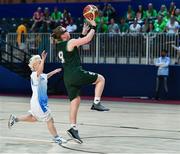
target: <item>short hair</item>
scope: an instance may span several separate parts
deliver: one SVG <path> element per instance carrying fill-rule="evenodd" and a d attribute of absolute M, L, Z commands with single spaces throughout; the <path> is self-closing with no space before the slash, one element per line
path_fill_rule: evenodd
<path fill-rule="evenodd" d="M 35 62 L 37 61 L 41 61 L 41 59 L 40 55 L 34 55 L 30 58 L 28 66 L 30 67 L 31 71 L 34 71 L 34 67 L 33 67 Z"/>
<path fill-rule="evenodd" d="M 169 52 L 165 49 L 162 49 L 161 52 L 163 52 L 167 53 Z"/>

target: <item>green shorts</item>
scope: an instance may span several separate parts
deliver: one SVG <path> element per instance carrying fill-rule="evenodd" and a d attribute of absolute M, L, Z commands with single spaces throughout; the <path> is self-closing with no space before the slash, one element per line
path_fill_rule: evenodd
<path fill-rule="evenodd" d="M 86 85 L 94 83 L 97 79 L 98 78 L 98 74 L 91 72 L 83 70 L 81 67 L 77 67 L 79 68 L 73 69 L 73 71 L 67 71 L 69 72 L 65 71 L 64 74 L 64 81 L 65 85 L 70 101 L 71 101 L 78 96 L 80 96 L 80 90 L 83 85 Z"/>

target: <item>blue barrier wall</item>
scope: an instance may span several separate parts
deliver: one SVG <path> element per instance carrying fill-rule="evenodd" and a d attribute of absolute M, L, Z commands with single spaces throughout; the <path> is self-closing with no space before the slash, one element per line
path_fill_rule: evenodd
<path fill-rule="evenodd" d="M 61 11 L 63 11 L 64 8 L 67 8 L 71 13 L 73 17 L 77 17 L 82 16 L 82 11 L 85 6 L 90 3 L 83 2 L 85 3 L 58 3 L 36 4 L 22 4 L 0 5 L 0 18 L 5 17 L 32 17 L 33 14 L 39 5 L 40 6 L 43 8 L 45 7 L 49 7 L 52 12 L 54 6 L 58 6 Z M 129 2 L 111 2 L 111 3 L 116 10 L 118 16 L 123 16 L 127 10 L 128 5 L 131 4 L 136 11 L 138 5 L 141 4 L 145 7 L 146 9 L 149 2 L 153 3 L 154 7 L 158 10 L 159 10 L 161 5 L 164 4 L 169 8 L 170 2 L 173 0 L 145 0 L 147 1 L 141 0 L 132 0 Z M 180 5 L 180 1 L 178 0 L 174 0 L 175 3 L 178 8 Z M 105 3 L 95 3 L 93 4 L 100 5 L 102 8 L 104 4 Z"/>
<path fill-rule="evenodd" d="M 87 70 L 100 73 L 104 76 L 106 80 L 106 84 L 105 89 L 103 95 L 112 97 L 133 96 L 145 96 L 152 97 L 154 96 L 155 88 L 156 73 L 157 69 L 155 66 L 149 65 L 130 65 L 100 64 L 84 64 L 83 67 Z M 7 92 L 12 93 L 31 93 L 30 86 L 30 82 L 22 78 L 6 69 L 0 66 L 0 93 Z M 170 66 L 170 74 L 168 83 L 169 89 L 169 95 L 171 99 L 180 99 L 180 66 Z M 59 93 L 57 94 L 61 95 L 67 94 L 66 93 L 63 81 L 63 74 L 61 73 L 56 75 L 49 80 L 49 86 L 53 91 Z M 91 86 L 86 86 L 82 88 L 82 95 L 90 96 L 94 96 L 94 88 L 91 84 Z M 45 64 L 45 72 L 48 72 L 56 68 L 62 66 L 58 64 Z"/>

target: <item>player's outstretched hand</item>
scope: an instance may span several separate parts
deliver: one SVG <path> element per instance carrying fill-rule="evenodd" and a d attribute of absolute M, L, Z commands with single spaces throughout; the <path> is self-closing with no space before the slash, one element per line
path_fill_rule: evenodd
<path fill-rule="evenodd" d="M 47 53 L 44 49 L 43 52 L 41 54 L 42 60 L 45 60 L 47 56 Z"/>
<path fill-rule="evenodd" d="M 59 68 L 54 70 L 56 72 L 54 73 L 58 73 L 63 70 L 62 69 L 62 68 Z"/>
<path fill-rule="evenodd" d="M 90 28 L 88 24 L 89 23 L 84 23 L 82 32 L 83 36 L 84 34 L 85 36 Z"/>

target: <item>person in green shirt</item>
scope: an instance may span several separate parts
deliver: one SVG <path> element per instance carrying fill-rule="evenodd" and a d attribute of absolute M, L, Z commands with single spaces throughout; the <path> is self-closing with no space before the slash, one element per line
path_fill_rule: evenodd
<path fill-rule="evenodd" d="M 165 20 L 164 21 L 162 16 L 158 16 L 157 20 L 155 20 L 154 25 L 154 31 L 157 32 L 164 32 L 166 27 L 167 22 Z"/>
<path fill-rule="evenodd" d="M 165 17 L 166 15 L 167 17 L 167 12 L 168 14 L 166 6 L 163 4 L 163 6 L 162 4 L 159 12 L 158 13 L 158 17 L 160 15 Z"/>
<path fill-rule="evenodd" d="M 125 18 L 123 16 L 120 20 L 119 28 L 121 33 L 127 33 L 129 29 L 129 25 L 125 22 Z"/>
<path fill-rule="evenodd" d="M 176 9 L 175 13 L 176 21 L 179 22 L 180 25 L 180 9 Z"/>
<path fill-rule="evenodd" d="M 145 18 L 153 19 L 154 18 L 157 16 L 157 12 L 153 7 L 152 3 L 149 3 L 148 5 L 148 9 L 145 14 Z"/>
<path fill-rule="evenodd" d="M 55 25 L 56 26 L 59 22 L 60 24 L 60 19 L 61 21 L 63 17 L 61 12 L 59 10 L 58 12 L 58 7 L 54 7 L 54 11 L 51 15 L 51 19 L 52 21 Z"/>
<path fill-rule="evenodd" d="M 108 19 L 109 19 L 106 13 L 105 13 L 104 17 L 102 13 L 98 13 L 100 14 L 95 18 L 95 21 L 97 25 L 97 29 L 96 29 L 98 33 L 107 33 L 108 31 Z"/>
<path fill-rule="evenodd" d="M 91 108 L 92 110 L 103 111 L 109 111 L 109 109 L 103 106 L 100 102 L 101 96 L 104 88 L 105 82 L 105 80 L 103 76 L 99 74 L 87 71 L 84 70 L 81 65 L 80 54 L 79 56 L 78 47 L 79 47 L 86 44 L 90 42 L 95 34 L 96 24 L 94 20 L 88 22 L 91 26 L 90 28 L 88 24 L 84 24 L 84 25 L 81 37 L 77 39 L 71 39 L 69 32 L 67 32 L 65 28 L 61 26 L 59 26 L 53 30 L 52 38 L 53 38 L 56 43 L 56 47 L 58 52 L 58 56 L 61 61 L 64 70 L 64 74 L 63 76 L 66 89 L 71 103 L 70 106 L 70 119 L 71 127 L 67 132 L 70 137 L 79 143 L 83 143 L 80 137 L 79 136 L 76 124 L 79 105 L 81 100 L 80 97 L 80 90 L 83 85 L 92 84 L 96 85 L 95 86 L 95 95 L 93 104 Z"/>
<path fill-rule="evenodd" d="M 126 20 L 129 21 L 133 21 L 135 17 L 135 13 L 131 6 L 132 5 L 128 5 L 128 9 L 126 14 L 125 17 L 126 15 Z"/>

